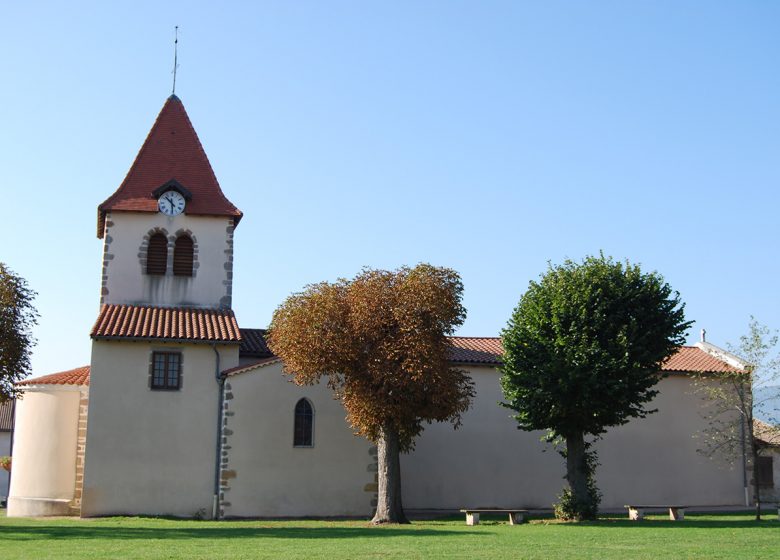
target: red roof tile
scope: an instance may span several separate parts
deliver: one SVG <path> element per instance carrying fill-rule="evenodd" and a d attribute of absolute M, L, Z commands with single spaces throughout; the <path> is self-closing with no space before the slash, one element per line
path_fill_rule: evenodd
<path fill-rule="evenodd" d="M 450 337 L 453 346 L 451 357 L 452 361 L 458 363 L 469 363 L 491 365 L 501 365 L 502 346 L 500 338 L 494 337 Z M 737 372 L 741 370 L 717 358 L 697 347 L 683 346 L 662 365 L 662 371 L 679 372 L 714 373 Z"/>
<path fill-rule="evenodd" d="M 755 439 L 765 445 L 775 447 L 780 445 L 780 426 L 774 426 L 760 420 L 754 419 L 753 424 L 754 435 Z"/>
<path fill-rule="evenodd" d="M 90 336 L 97 339 L 116 338 L 175 340 L 203 342 L 241 342 L 241 335 L 238 325 L 232 310 L 199 309 L 193 308 L 168 308 L 160 307 L 107 304 L 102 306 Z"/>
<path fill-rule="evenodd" d="M 733 366 L 726 362 L 717 358 L 697 347 L 693 346 L 683 346 L 662 365 L 662 371 L 680 372 L 716 373 L 735 372 L 743 371 Z"/>
<path fill-rule="evenodd" d="M 175 180 L 192 194 L 192 198 L 187 204 L 185 213 L 189 215 L 209 215 L 233 217 L 236 225 L 243 215 L 224 195 L 206 155 L 181 101 L 173 94 L 165 103 L 127 175 L 117 191 L 98 207 L 98 237 L 103 238 L 106 211 L 158 212 L 157 201 L 152 195 L 153 191 L 171 180 Z"/>
<path fill-rule="evenodd" d="M 450 359 L 455 363 L 497 366 L 502 364 L 502 352 L 501 339 L 497 337 L 449 337 L 452 345 Z M 735 372 L 741 370 L 695 346 L 683 346 L 661 366 L 662 371 L 675 372 L 691 372 L 704 373 Z M 241 355 L 262 358 L 273 356 L 265 343 L 265 338 L 266 331 L 262 329 L 240 329 L 243 337 L 241 348 Z"/>
<path fill-rule="evenodd" d="M 41 385 L 45 384 L 50 385 L 89 385 L 90 367 L 88 365 L 70 370 L 30 379 L 26 379 L 17 383 L 16 385 Z"/>
<path fill-rule="evenodd" d="M 501 356 L 503 352 L 500 338 L 492 337 L 449 337 L 452 347 L 450 358 L 453 362 L 460 363 L 469 363 L 499 365 L 501 364 Z"/>

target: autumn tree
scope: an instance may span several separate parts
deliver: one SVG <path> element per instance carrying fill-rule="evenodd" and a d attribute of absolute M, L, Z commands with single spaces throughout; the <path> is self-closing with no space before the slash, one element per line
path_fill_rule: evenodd
<path fill-rule="evenodd" d="M 404 267 L 394 271 L 365 269 L 352 280 L 341 279 L 334 283 L 325 282 L 308 286 L 303 292 L 290 296 L 274 313 L 268 339 L 269 348 L 283 360 L 285 372 L 298 384 L 313 384 L 325 377 L 329 386 L 344 405 L 348 421 L 355 431 L 376 444 L 378 457 L 378 502 L 372 523 L 408 523 L 403 510 L 401 496 L 400 453 L 411 450 L 426 421 L 447 421 L 459 425 L 461 414 L 468 409 L 474 393 L 473 383 L 465 372 L 451 366 L 448 357 L 450 346 L 447 338 L 465 319 L 465 310 L 461 303 L 463 286 L 458 274 L 450 269 L 421 264 L 413 268 Z"/>
<path fill-rule="evenodd" d="M 780 352 L 778 334 L 751 317 L 747 334 L 741 336 L 737 344 L 728 344 L 729 355 L 723 357 L 737 367 L 715 374 L 700 374 L 696 381 L 697 391 L 705 397 L 708 404 L 704 415 L 708 421 L 708 426 L 700 435 L 704 443 L 698 451 L 708 457 L 721 457 L 730 461 L 741 460 L 747 500 L 747 459 L 753 464 L 753 493 L 757 520 L 761 520 L 761 487 L 758 475 L 758 462 L 763 450 L 761 438 L 772 438 L 773 426 L 757 422 L 758 418 L 764 418 L 775 424 L 780 420 L 772 406 L 780 397 Z"/>
<path fill-rule="evenodd" d="M 567 486 L 555 508 L 558 517 L 577 520 L 595 518 L 600 497 L 594 478 L 597 459 L 591 448 L 592 440 L 606 432 L 608 427 L 624 424 L 632 418 L 641 418 L 652 412 L 646 406 L 655 396 L 661 363 L 684 341 L 684 334 L 690 324 L 684 320 L 684 307 L 679 298 L 657 273 L 643 273 L 638 265 L 618 262 L 602 255 L 585 258 L 581 264 L 569 260 L 558 266 L 551 265 L 538 282 L 531 282 L 502 333 L 504 353 L 501 382 L 507 406 L 516 412 L 515 418 L 522 430 L 546 430 L 548 442 L 566 443 L 560 453 L 565 457 Z"/>
<path fill-rule="evenodd" d="M 33 326 L 37 324 L 37 313 L 32 303 L 36 294 L 28 286 L 26 280 L 16 274 L 0 261 L 0 402 L 15 397 L 17 392 L 14 383 L 29 375 L 31 367 L 30 362 L 31 350 L 35 343 L 32 333 Z"/>

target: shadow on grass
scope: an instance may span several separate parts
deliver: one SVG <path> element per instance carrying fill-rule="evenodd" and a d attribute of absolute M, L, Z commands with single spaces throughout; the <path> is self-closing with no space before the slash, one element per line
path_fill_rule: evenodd
<path fill-rule="evenodd" d="M 480 534 L 476 531 L 453 531 L 444 529 L 406 529 L 394 528 L 390 530 L 368 527 L 194 527 L 179 528 L 161 527 L 103 527 L 84 524 L 84 526 L 35 524 L 18 526 L 0 526 L 0 541 L 9 540 L 25 541 L 55 539 L 116 540 L 148 540 L 163 539 L 167 540 L 216 539 L 347 539 L 362 538 L 427 537 L 457 536 L 471 534 Z"/>

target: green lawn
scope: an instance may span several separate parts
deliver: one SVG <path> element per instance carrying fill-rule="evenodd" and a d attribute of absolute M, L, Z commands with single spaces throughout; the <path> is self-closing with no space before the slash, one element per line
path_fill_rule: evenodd
<path fill-rule="evenodd" d="M 672 522 L 662 516 L 651 516 L 642 522 L 631 522 L 624 518 L 605 518 L 596 523 L 562 524 L 532 518 L 529 523 L 514 527 L 490 518 L 478 526 L 468 527 L 461 518 L 436 521 L 418 521 L 409 526 L 371 527 L 364 521 L 187 521 L 153 518 L 49 519 L 25 519 L 0 517 L 0 558 L 19 558 L 299 558 L 303 559 L 378 558 L 467 558 L 471 559 L 524 558 L 617 558 L 624 560 L 639 558 L 780 558 L 780 526 L 776 514 L 759 523 L 753 521 L 750 513 L 710 515 L 687 514 L 684 522 Z"/>

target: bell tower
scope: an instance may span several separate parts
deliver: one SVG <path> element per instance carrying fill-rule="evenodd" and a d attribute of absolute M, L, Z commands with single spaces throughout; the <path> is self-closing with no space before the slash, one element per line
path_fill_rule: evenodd
<path fill-rule="evenodd" d="M 219 447 L 216 443 L 222 424 L 223 371 L 238 365 L 241 333 L 232 309 L 233 232 L 243 214 L 225 197 L 180 98 L 169 96 L 120 187 L 98 207 L 98 237 L 103 239 L 100 311 L 91 333 L 92 349 L 81 512 L 85 517 L 112 513 L 189 515 L 200 510 L 211 511 L 218 498 Z"/>
<path fill-rule="evenodd" d="M 104 239 L 104 247 L 100 304 L 226 309 L 231 307 L 233 251 L 233 230 L 243 215 L 223 194 L 203 148 L 180 99 L 172 94 L 164 105 L 129 171 L 117 191 L 98 207 L 98 237 Z"/>

